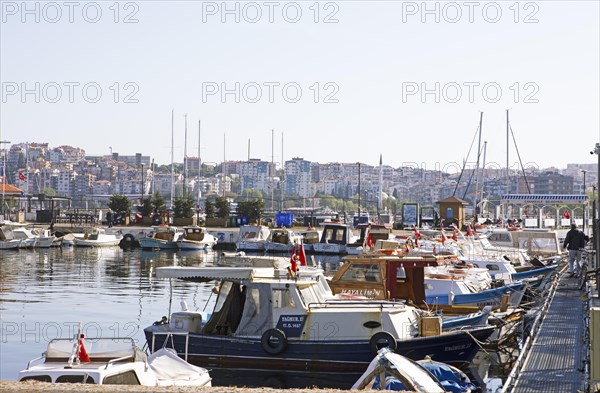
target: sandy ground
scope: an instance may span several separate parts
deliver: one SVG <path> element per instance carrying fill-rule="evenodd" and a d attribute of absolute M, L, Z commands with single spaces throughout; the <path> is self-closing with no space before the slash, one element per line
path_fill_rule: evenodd
<path fill-rule="evenodd" d="M 16 382 L 0 381 L 0 392 L 15 392 L 26 393 L 49 392 L 132 392 L 179 392 L 183 393 L 192 392 L 221 393 L 277 393 L 282 391 L 280 389 L 264 388 L 246 388 L 224 387 L 157 387 L 135 386 L 113 385 L 67 384 L 53 384 L 37 382 Z M 286 389 L 285 393 L 344 393 L 349 390 L 327 389 Z M 361 392 L 370 392 L 362 390 Z"/>

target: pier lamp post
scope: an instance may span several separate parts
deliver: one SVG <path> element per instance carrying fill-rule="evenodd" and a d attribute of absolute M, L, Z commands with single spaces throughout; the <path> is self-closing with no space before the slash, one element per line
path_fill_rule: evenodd
<path fill-rule="evenodd" d="M 595 240 L 596 262 L 596 267 L 600 266 L 600 254 L 599 250 L 600 246 L 600 220 L 596 220 L 594 216 L 593 227 L 593 237 Z M 597 179 L 600 179 L 600 148 L 600 143 L 596 143 L 594 150 L 589 153 L 592 154 L 596 154 L 598 157 Z M 595 205 L 597 211 L 600 216 L 600 204 Z M 600 203 L 600 194 L 598 200 Z M 600 180 L 598 184 L 600 187 Z M 600 193 L 600 188 L 599 189 L 599 195 Z"/>
<path fill-rule="evenodd" d="M 583 224 L 582 229 L 585 234 L 586 226 L 586 210 L 588 206 L 587 203 L 586 204 L 583 208 Z M 581 170 L 581 171 L 583 174 L 583 194 L 586 195 L 586 170 Z"/>

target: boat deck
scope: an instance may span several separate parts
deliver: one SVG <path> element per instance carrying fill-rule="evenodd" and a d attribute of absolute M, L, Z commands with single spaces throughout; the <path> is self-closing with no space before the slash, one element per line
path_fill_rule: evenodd
<path fill-rule="evenodd" d="M 584 365 L 585 358 L 584 327 L 583 321 L 585 303 L 582 299 L 583 292 L 579 287 L 579 279 L 570 277 L 568 273 L 563 273 L 559 280 L 558 286 L 548 309 L 517 378 L 511 392 L 516 393 L 543 392 L 572 392 L 583 391 L 585 382 Z"/>

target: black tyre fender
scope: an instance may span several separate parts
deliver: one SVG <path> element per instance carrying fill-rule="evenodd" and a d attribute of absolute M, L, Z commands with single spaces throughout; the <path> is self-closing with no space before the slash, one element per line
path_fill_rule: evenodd
<path fill-rule="evenodd" d="M 261 341 L 261 345 L 263 350 L 267 353 L 272 355 L 276 355 L 281 353 L 286 350 L 287 344 L 287 338 L 285 334 L 282 330 L 278 329 L 269 329 L 262 334 Z"/>
<path fill-rule="evenodd" d="M 122 241 L 126 244 L 131 244 L 135 242 L 135 237 L 131 234 L 125 234 L 123 237 Z"/>
<path fill-rule="evenodd" d="M 374 334 L 371 338 L 369 342 L 370 350 L 373 355 L 377 354 L 378 350 L 384 347 L 388 347 L 392 352 L 395 352 L 397 348 L 397 342 L 393 335 L 385 331 L 381 331 Z"/>

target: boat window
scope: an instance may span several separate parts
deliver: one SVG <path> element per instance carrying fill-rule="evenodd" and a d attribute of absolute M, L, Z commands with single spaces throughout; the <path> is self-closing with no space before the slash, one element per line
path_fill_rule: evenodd
<path fill-rule="evenodd" d="M 298 288 L 300 297 L 305 305 L 319 303 L 319 300 L 313 292 L 312 290 L 312 286 L 303 286 Z"/>
<path fill-rule="evenodd" d="M 406 274 L 405 269 L 401 266 L 399 266 L 396 270 L 396 277 L 399 278 L 403 279 L 406 278 Z"/>
<path fill-rule="evenodd" d="M 134 370 L 129 370 L 124 372 L 105 377 L 103 380 L 103 384 L 126 385 L 141 385 Z"/>
<path fill-rule="evenodd" d="M 257 237 L 257 233 L 255 232 L 245 232 L 242 237 L 245 239 L 252 239 Z"/>
<path fill-rule="evenodd" d="M 486 267 L 488 270 L 493 271 L 499 271 L 500 269 L 497 265 L 491 264 L 487 264 Z"/>
<path fill-rule="evenodd" d="M 27 376 L 20 379 L 20 381 L 31 381 L 50 382 L 52 381 L 50 376 L 48 375 L 36 375 L 34 376 Z"/>
<path fill-rule="evenodd" d="M 377 282 L 381 282 L 381 277 L 378 264 L 353 264 L 348 267 L 347 271 L 343 274 L 341 280 L 344 281 L 358 281 Z"/>
<path fill-rule="evenodd" d="M 58 377 L 55 382 L 58 383 L 79 383 L 96 384 L 96 382 L 93 377 L 83 374 L 81 375 L 63 375 Z"/>
<path fill-rule="evenodd" d="M 288 288 L 284 289 L 276 288 L 272 290 L 272 300 L 274 308 L 295 308 L 295 304 L 292 296 Z"/>

